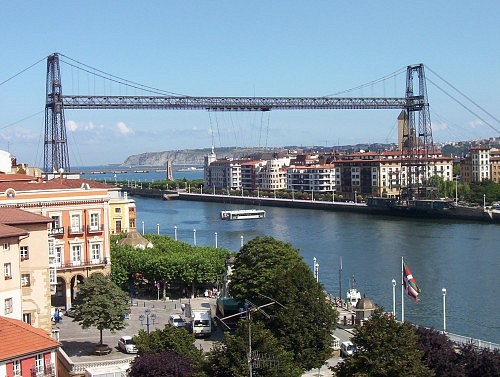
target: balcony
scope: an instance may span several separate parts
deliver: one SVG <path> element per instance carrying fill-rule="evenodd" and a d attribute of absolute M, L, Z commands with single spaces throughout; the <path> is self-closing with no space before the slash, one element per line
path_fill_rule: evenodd
<path fill-rule="evenodd" d="M 93 226 L 91 225 L 87 226 L 87 233 L 91 234 L 94 233 L 102 233 L 104 230 L 104 224 L 100 224 L 100 225 Z"/>
<path fill-rule="evenodd" d="M 84 234 L 84 228 L 82 227 L 68 227 L 68 233 L 69 235 L 73 235 Z"/>
<path fill-rule="evenodd" d="M 64 236 L 65 233 L 64 228 L 65 227 L 56 227 L 48 229 L 48 232 L 49 236 Z"/>
<path fill-rule="evenodd" d="M 67 263 L 62 263 L 58 265 L 58 272 L 62 269 L 82 268 L 86 268 L 94 266 L 103 266 L 108 264 L 108 260 L 109 259 L 105 258 L 100 260 L 80 261 L 76 261 Z"/>

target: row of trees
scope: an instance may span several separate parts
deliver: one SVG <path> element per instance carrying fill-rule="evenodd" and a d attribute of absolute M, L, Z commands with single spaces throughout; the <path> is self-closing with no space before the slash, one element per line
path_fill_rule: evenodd
<path fill-rule="evenodd" d="M 180 285 L 187 285 L 191 287 L 191 292 L 196 292 L 197 286 L 208 284 L 215 284 L 220 281 L 225 269 L 225 262 L 230 253 L 227 249 L 211 247 L 198 247 L 174 240 L 169 237 L 149 234 L 145 236 L 154 246 L 146 251 L 127 245 L 121 245 L 115 242 L 126 235 L 113 236 L 111 244 L 111 275 L 114 282 L 121 287 L 127 290 L 135 283 L 136 277 L 140 276 L 142 281 L 157 282 L 163 283 L 163 293 L 165 298 L 168 284 L 173 283 Z"/>

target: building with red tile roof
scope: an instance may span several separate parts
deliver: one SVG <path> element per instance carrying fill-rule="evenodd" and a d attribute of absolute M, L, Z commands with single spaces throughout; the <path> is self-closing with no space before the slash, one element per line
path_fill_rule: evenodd
<path fill-rule="evenodd" d="M 12 377 L 17 376 L 30 377 L 34 375 L 39 376 L 57 376 L 55 365 L 56 365 L 56 352 L 61 344 L 48 335 L 45 331 L 38 329 L 19 320 L 0 316 L 0 338 L 3 340 L 0 343 L 0 376 Z"/>

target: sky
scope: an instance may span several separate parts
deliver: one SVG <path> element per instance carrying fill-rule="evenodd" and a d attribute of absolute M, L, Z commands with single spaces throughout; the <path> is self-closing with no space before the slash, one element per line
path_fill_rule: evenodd
<path fill-rule="evenodd" d="M 444 142 L 499 137 L 500 42 L 500 2 L 496 0 L 411 2 L 399 1 L 248 1 L 113 1 L 20 1 L 3 2 L 1 11 L 0 108 L 0 147 L 30 166 L 43 166 L 47 55 L 61 53 L 61 81 L 63 95 L 143 95 L 142 91 L 112 84 L 67 64 L 75 61 L 85 64 L 91 72 L 101 71 L 129 81 L 179 95 L 202 96 L 221 96 L 318 97 L 332 95 L 347 97 L 405 97 L 405 66 L 424 63 L 434 142 Z M 121 163 L 130 155 L 171 150 L 228 147 L 332 146 L 362 143 L 397 143 L 397 110 L 331 110 L 251 112 L 218 112 L 175 110 L 67 110 L 65 114 L 70 166 L 82 166 Z"/>

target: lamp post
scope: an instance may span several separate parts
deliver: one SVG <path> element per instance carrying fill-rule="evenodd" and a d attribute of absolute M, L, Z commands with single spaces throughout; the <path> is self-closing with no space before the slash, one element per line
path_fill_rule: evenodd
<path fill-rule="evenodd" d="M 243 235 L 241 235 L 240 238 L 240 244 L 242 248 L 244 244 L 243 238 Z"/>
<path fill-rule="evenodd" d="M 393 307 L 393 318 L 396 319 L 396 300 L 395 296 L 396 280 L 394 279 L 392 279 L 392 289 Z"/>
<path fill-rule="evenodd" d="M 458 177 L 459 176 L 455 177 L 455 205 L 458 205 Z"/>
<path fill-rule="evenodd" d="M 446 291 L 447 293 L 446 288 L 442 288 L 443 302 L 443 331 L 446 332 Z"/>
<path fill-rule="evenodd" d="M 203 194 L 203 185 L 201 185 L 200 188 L 200 193 Z"/>
<path fill-rule="evenodd" d="M 160 226 L 161 225 L 157 224 L 157 233 L 159 236 L 160 232 Z"/>
<path fill-rule="evenodd" d="M 193 238 L 194 246 L 196 246 L 196 229 L 193 229 Z"/>
<path fill-rule="evenodd" d="M 154 325 L 155 321 L 157 317 L 156 314 L 150 312 L 152 311 L 148 308 L 149 309 L 145 309 L 144 314 L 142 314 L 139 316 L 140 322 L 141 320 L 141 325 L 146 325 L 148 337 L 150 334 L 150 325 Z M 151 318 L 151 322 L 150 324 L 150 320 Z M 143 322 L 146 321 L 146 323 Z"/>
<path fill-rule="evenodd" d="M 313 274 L 316 281 L 317 283 L 319 280 L 319 263 L 318 265 L 317 260 L 315 256 L 313 259 Z"/>
<path fill-rule="evenodd" d="M 144 235 L 145 234 L 144 221 L 142 221 L 142 234 Z"/>
<path fill-rule="evenodd" d="M 177 226 L 174 226 L 174 240 L 177 241 Z"/>
<path fill-rule="evenodd" d="M 355 190 L 354 201 L 355 205 L 357 205 L 357 190 Z"/>
<path fill-rule="evenodd" d="M 486 211 L 486 194 L 483 194 L 483 210 Z"/>
<path fill-rule="evenodd" d="M 218 248 L 218 236 L 217 232 L 214 233 L 215 239 L 215 248 Z"/>
<path fill-rule="evenodd" d="M 336 190 L 334 189 L 333 188 L 332 197 L 332 201 L 334 204 L 335 200 L 335 194 Z"/>

